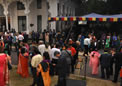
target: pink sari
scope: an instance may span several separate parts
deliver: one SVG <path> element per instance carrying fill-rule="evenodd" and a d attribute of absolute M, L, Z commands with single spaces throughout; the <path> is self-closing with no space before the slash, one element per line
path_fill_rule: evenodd
<path fill-rule="evenodd" d="M 27 49 L 28 54 L 29 52 L 29 45 L 27 44 L 25 46 Z"/>
<path fill-rule="evenodd" d="M 92 74 L 96 74 L 94 75 L 98 74 L 99 61 L 100 54 L 96 51 L 92 51 L 90 55 L 90 58 L 89 65 L 92 69 Z M 94 57 L 92 56 L 94 53 Z"/>
<path fill-rule="evenodd" d="M 0 86 L 6 86 L 4 85 L 8 84 L 9 77 L 8 76 L 8 62 L 6 54 L 2 54 L 1 56 L 0 54 Z"/>

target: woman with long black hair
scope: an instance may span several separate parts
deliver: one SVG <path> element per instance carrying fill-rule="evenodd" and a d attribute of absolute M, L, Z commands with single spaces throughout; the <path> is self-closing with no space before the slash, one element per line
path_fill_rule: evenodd
<path fill-rule="evenodd" d="M 43 54 L 43 58 L 44 60 L 38 65 L 37 70 L 37 78 L 38 78 L 37 82 L 37 86 L 50 86 L 51 84 L 50 70 L 50 58 L 48 52 L 44 52 Z"/>

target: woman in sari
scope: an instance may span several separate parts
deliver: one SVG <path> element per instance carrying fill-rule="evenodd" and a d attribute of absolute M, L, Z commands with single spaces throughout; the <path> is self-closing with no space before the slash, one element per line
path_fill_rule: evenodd
<path fill-rule="evenodd" d="M 49 53 L 48 52 L 44 52 L 43 56 L 44 60 L 38 65 L 37 70 L 37 78 L 38 76 L 37 82 L 37 86 L 50 86 L 51 84 L 50 70 L 50 66 L 49 63 L 50 65 L 50 60 Z"/>
<path fill-rule="evenodd" d="M 24 78 L 25 78 L 29 77 L 28 64 L 28 57 L 29 55 L 26 48 L 27 47 L 23 47 L 20 49 L 19 60 L 17 72 L 19 74 Z"/>
<path fill-rule="evenodd" d="M 3 53 L 4 51 L 4 46 L 0 46 L 0 86 L 4 86 L 8 84 L 9 84 L 9 77 L 8 64 L 8 60 L 11 65 L 11 58 L 7 55 Z"/>
<path fill-rule="evenodd" d="M 99 61 L 100 54 L 98 53 L 100 52 L 94 51 L 92 51 L 90 55 L 90 58 L 89 65 L 92 69 L 92 74 L 94 75 L 98 74 Z"/>

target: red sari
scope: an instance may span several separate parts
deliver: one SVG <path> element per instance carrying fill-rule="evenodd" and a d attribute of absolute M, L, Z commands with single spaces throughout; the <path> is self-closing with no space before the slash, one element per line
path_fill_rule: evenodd
<path fill-rule="evenodd" d="M 120 70 L 120 76 L 122 79 L 122 67 Z"/>
<path fill-rule="evenodd" d="M 4 85 L 8 84 L 8 67 L 7 58 L 6 54 L 2 54 L 1 56 L 0 54 L 0 86 L 6 86 Z"/>
<path fill-rule="evenodd" d="M 20 52 L 19 56 L 19 60 L 17 72 L 19 74 L 24 78 L 25 78 L 29 77 L 28 64 L 28 57 L 27 59 L 28 53 L 24 54 L 24 57 Z M 25 58 L 25 56 L 26 56 L 26 57 Z"/>

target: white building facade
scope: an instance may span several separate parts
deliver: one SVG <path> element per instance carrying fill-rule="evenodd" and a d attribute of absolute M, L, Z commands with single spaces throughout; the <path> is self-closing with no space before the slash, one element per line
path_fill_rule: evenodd
<path fill-rule="evenodd" d="M 73 2 L 73 0 L 0 0 L 0 30 L 2 31 L 6 29 L 7 30 L 14 29 L 18 32 L 25 32 L 30 33 L 32 31 L 36 31 L 43 32 L 44 29 L 55 29 L 61 31 L 59 30 L 65 29 L 68 24 L 68 22 L 66 26 L 66 22 L 60 22 L 62 21 L 57 22 L 53 22 L 49 23 L 48 21 L 48 17 L 51 16 L 51 17 L 62 16 L 75 16 L 75 6 L 76 6 Z"/>
<path fill-rule="evenodd" d="M 75 2 L 74 4 L 75 0 L 48 0 L 49 2 L 49 8 L 50 6 L 49 11 L 50 17 L 56 17 L 59 16 L 57 17 L 61 16 L 59 17 L 64 16 L 75 16 L 76 5 Z M 69 28 L 72 23 L 73 22 L 60 21 L 54 22 L 56 21 L 52 22 L 50 24 L 49 23 L 50 29 L 56 29 L 54 30 L 59 31 Z"/>

